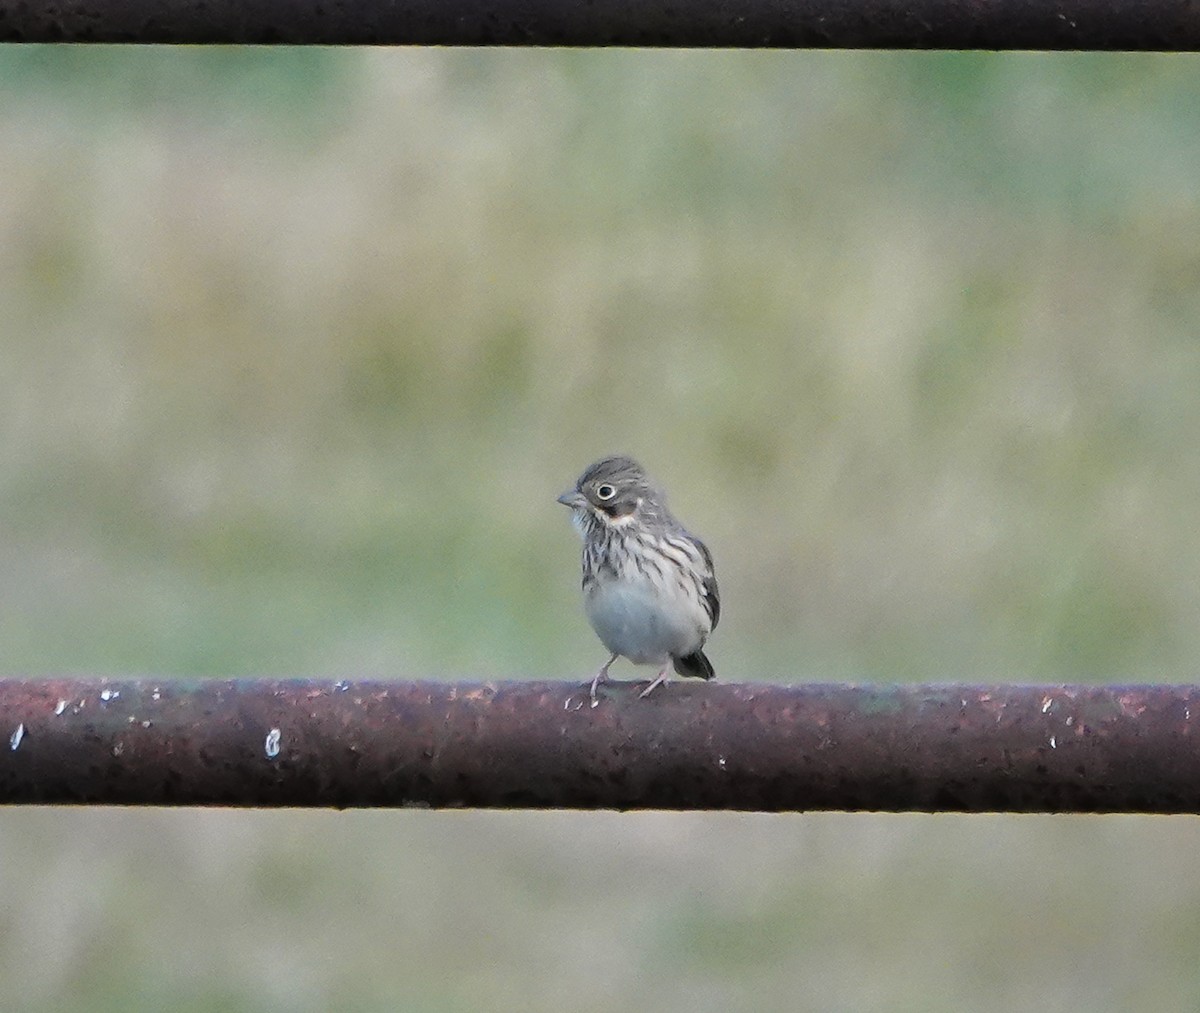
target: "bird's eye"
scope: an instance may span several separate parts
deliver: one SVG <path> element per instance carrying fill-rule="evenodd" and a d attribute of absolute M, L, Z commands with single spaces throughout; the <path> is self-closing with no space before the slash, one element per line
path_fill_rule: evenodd
<path fill-rule="evenodd" d="M 597 498 L 603 501 L 611 500 L 615 494 L 616 490 L 611 484 L 602 484 L 597 487 L 596 492 Z"/>

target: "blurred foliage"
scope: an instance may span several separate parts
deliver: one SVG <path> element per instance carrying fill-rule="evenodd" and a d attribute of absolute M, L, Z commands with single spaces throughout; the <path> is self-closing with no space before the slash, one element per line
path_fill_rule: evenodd
<path fill-rule="evenodd" d="M 710 653 L 723 679 L 1191 680 L 1200 646 L 1200 531 L 1190 517 L 1199 493 L 1200 88 L 1191 56 L 7 47 L 0 62 L 0 671 L 583 678 L 602 658 L 577 602 L 577 543 L 553 497 L 595 456 L 625 450 L 643 459 L 717 556 L 725 609 Z M 30 1009 L 839 1009 L 1186 1008 L 1197 1004 L 1196 891 L 1186 886 L 1191 822 L 826 818 L 20 813 L 0 830 L 0 976 Z"/>

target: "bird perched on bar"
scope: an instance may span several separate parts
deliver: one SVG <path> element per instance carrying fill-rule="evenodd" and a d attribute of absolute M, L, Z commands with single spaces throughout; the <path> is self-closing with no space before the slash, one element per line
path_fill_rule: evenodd
<path fill-rule="evenodd" d="M 623 455 L 600 459 L 585 470 L 574 486 L 557 499 L 572 510 L 572 522 L 582 537 L 582 586 L 585 611 L 594 630 L 611 655 L 590 682 L 591 707 L 597 705 L 597 686 L 608 679 L 609 668 L 621 655 L 635 664 L 655 664 L 661 668 L 640 696 L 645 697 L 667 681 L 670 668 L 682 676 L 712 680 L 715 671 L 702 649 L 720 619 L 720 602 L 711 554 L 703 542 L 692 534 L 668 511 L 663 494 L 637 462 Z"/>

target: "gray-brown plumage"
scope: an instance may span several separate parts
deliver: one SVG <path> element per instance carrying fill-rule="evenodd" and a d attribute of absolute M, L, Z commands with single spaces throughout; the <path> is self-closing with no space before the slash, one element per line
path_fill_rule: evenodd
<path fill-rule="evenodd" d="M 688 532 L 667 509 L 664 497 L 637 462 L 620 455 L 594 462 L 558 501 L 571 508 L 573 522 L 583 539 L 582 580 L 585 610 L 593 628 L 612 656 L 591 681 L 591 705 L 596 706 L 596 686 L 607 679 L 609 667 L 620 655 L 637 664 L 660 665 L 658 675 L 640 695 L 645 696 L 667 681 L 671 666 L 680 675 L 708 679 L 714 678 L 714 669 L 702 649 L 719 620 L 720 604 L 711 555 L 704 543 Z"/>

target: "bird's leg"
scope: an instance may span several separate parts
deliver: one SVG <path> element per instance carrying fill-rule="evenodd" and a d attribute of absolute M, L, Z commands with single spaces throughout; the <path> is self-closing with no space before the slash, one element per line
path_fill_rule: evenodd
<path fill-rule="evenodd" d="M 590 694 L 591 706 L 595 708 L 598 704 L 597 693 L 597 687 L 599 683 L 608 681 L 608 670 L 618 657 L 618 653 L 613 653 L 606 663 L 601 667 L 593 679 L 590 684 Z"/>
<path fill-rule="evenodd" d="M 659 686 L 667 684 L 670 680 L 668 675 L 671 665 L 671 661 L 669 658 L 667 662 L 659 672 L 657 676 L 638 697 L 644 698 L 650 695 L 651 692 Z"/>

